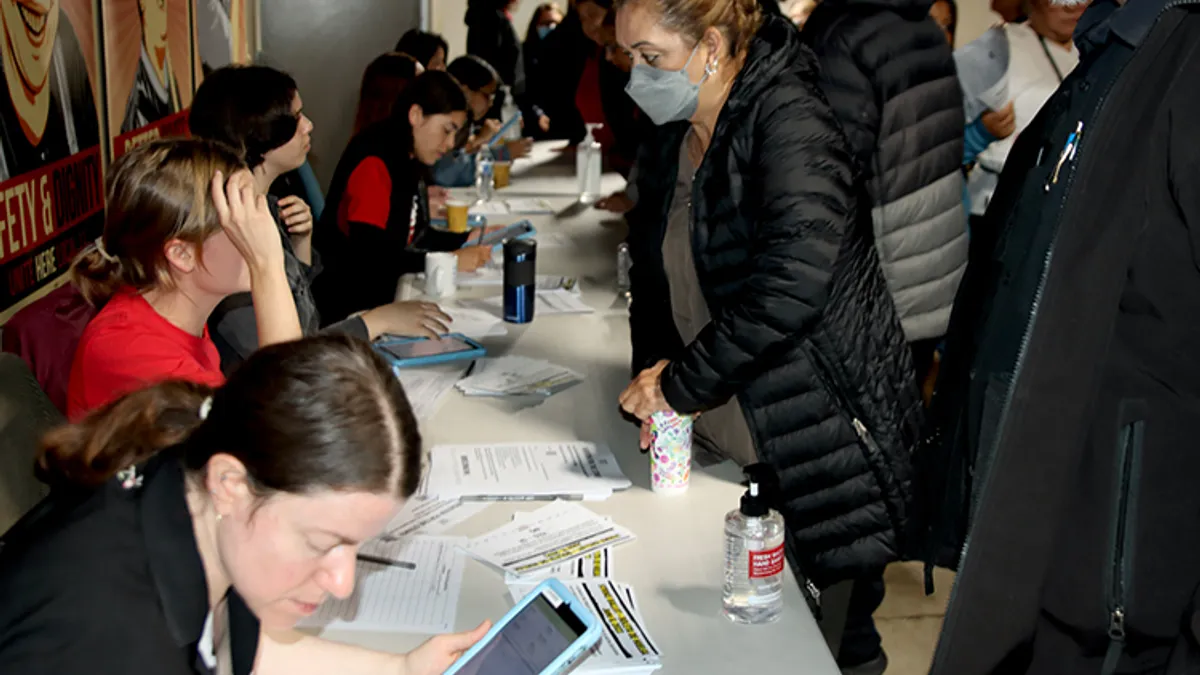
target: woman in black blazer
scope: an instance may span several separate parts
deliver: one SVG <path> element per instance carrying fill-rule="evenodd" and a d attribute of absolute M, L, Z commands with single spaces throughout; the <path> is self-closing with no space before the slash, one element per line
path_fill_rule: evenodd
<path fill-rule="evenodd" d="M 483 635 L 484 625 L 470 633 L 436 637 L 407 655 L 384 654 L 296 633 L 292 627 L 330 595 L 342 598 L 352 593 L 358 545 L 381 531 L 419 484 L 421 465 L 420 435 L 403 390 L 387 366 L 364 341 L 332 335 L 276 345 L 257 352 L 219 390 L 177 381 L 152 386 L 102 408 L 80 423 L 53 431 L 45 438 L 39 460 L 40 476 L 52 485 L 52 494 L 0 539 L 0 673 L 30 675 L 220 675 L 321 674 L 440 673 Z"/>

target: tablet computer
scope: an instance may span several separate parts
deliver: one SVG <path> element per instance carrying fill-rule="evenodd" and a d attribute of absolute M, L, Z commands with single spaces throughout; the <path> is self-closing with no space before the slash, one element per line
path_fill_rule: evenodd
<path fill-rule="evenodd" d="M 511 610 L 477 643 L 446 671 L 446 675 L 555 675 L 565 671 L 599 640 L 601 628 L 598 620 L 557 579 L 548 579 L 540 584 Z"/>
<path fill-rule="evenodd" d="M 437 340 L 391 336 L 380 337 L 374 344 L 375 348 L 397 367 L 415 367 L 460 360 L 472 360 L 486 356 L 486 350 L 481 344 L 460 334 L 448 334 Z"/>
<path fill-rule="evenodd" d="M 498 246 L 508 240 L 533 238 L 536 234 L 536 229 L 529 220 L 523 220 L 507 226 L 502 229 L 484 235 L 481 241 L 469 241 L 463 245 L 463 248 L 474 246 Z"/>

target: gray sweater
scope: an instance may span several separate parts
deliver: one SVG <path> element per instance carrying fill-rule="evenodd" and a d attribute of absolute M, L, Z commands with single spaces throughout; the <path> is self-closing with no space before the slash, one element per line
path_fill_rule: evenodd
<path fill-rule="evenodd" d="M 322 270 L 318 251 L 312 250 L 312 265 L 305 264 L 298 258 L 281 218 L 276 197 L 268 195 L 268 202 L 279 229 L 285 256 L 285 270 L 295 303 L 303 334 L 307 336 L 319 333 L 341 333 L 368 340 L 369 334 L 364 321 L 358 317 L 351 317 L 322 328 L 320 318 L 311 290 L 311 283 Z M 250 293 L 238 293 L 223 300 L 210 316 L 208 324 L 210 334 L 219 351 L 222 371 L 228 374 L 258 348 L 257 324 Z"/>

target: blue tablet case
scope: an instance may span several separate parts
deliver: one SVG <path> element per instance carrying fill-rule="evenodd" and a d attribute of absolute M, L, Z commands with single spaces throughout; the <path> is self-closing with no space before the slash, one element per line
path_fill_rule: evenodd
<path fill-rule="evenodd" d="M 472 349 L 436 355 L 406 358 L 400 358 L 389 352 L 385 351 L 382 347 L 429 340 L 427 338 L 416 338 L 389 336 L 380 338 L 374 342 L 375 349 L 396 368 L 404 368 L 425 366 L 462 360 L 474 360 L 486 356 L 486 350 L 481 344 L 461 334 L 454 333 L 443 336 L 460 340 L 471 346 Z"/>

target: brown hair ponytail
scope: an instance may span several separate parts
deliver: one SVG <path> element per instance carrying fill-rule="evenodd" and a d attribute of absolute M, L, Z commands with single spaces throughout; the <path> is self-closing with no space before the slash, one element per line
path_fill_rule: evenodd
<path fill-rule="evenodd" d="M 661 24 L 668 29 L 690 37 L 694 41 L 699 41 L 710 26 L 722 31 L 729 44 L 731 55 L 737 55 L 746 49 L 763 24 L 763 12 L 758 0 L 621 0 L 617 5 L 634 3 L 655 8 L 661 17 Z"/>
<path fill-rule="evenodd" d="M 70 272 L 72 282 L 90 304 L 101 308 L 118 289 L 127 286 L 139 291 L 171 283 L 165 249 L 170 240 L 180 240 L 198 246 L 221 229 L 211 198 L 211 182 L 216 170 L 227 176 L 245 167 L 237 152 L 217 142 L 195 139 L 174 138 L 154 141 L 135 148 L 114 162 L 109 181 L 104 231 L 101 237 L 82 251 L 73 263 Z"/>
<path fill-rule="evenodd" d="M 138 464 L 160 451 L 183 442 L 201 423 L 200 411 L 205 399 L 212 395 L 213 390 L 206 386 L 180 381 L 169 381 L 132 393 L 95 411 L 79 423 L 58 428 L 43 437 L 36 468 L 39 479 L 53 486 L 67 484 L 85 486 L 95 486 L 104 483 L 122 469 Z"/>

